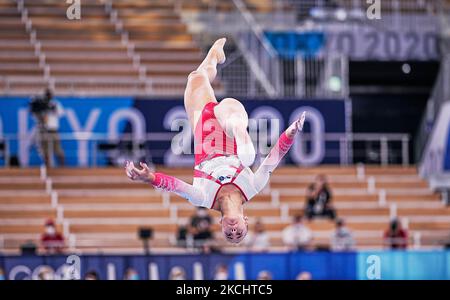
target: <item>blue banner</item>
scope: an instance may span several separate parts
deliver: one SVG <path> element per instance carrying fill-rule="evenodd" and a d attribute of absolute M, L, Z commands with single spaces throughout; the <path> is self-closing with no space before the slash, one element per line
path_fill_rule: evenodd
<path fill-rule="evenodd" d="M 420 176 L 427 178 L 434 176 L 438 176 L 450 172 L 450 103 L 446 102 L 440 108 L 439 113 L 433 125 L 433 127 L 422 155 L 422 159 L 419 168 Z M 442 186 L 448 187 L 449 183 L 442 179 Z"/>
<path fill-rule="evenodd" d="M 134 140 L 146 141 L 143 157 L 150 162 L 172 166 L 193 166 L 193 141 L 191 129 L 185 113 L 183 101 L 179 99 L 174 100 L 134 99 L 129 97 L 89 98 L 56 97 L 64 110 L 59 120 L 60 125 L 59 130 L 66 159 L 66 164 L 72 166 L 105 166 L 110 155 L 98 150 L 98 144 L 110 141 L 118 141 L 125 133 Z M 325 135 L 332 133 L 342 134 L 350 131 L 351 115 L 350 102 L 342 100 L 312 101 L 304 100 L 287 99 L 283 100 L 242 100 L 250 118 L 249 127 L 255 134 L 254 141 L 261 156 L 266 155 L 265 149 L 270 148 L 284 129 L 300 115 L 303 110 L 308 111 L 304 132 L 310 136 L 309 140 L 299 137 L 286 158 L 285 163 L 300 165 L 311 165 L 340 163 L 342 153 L 338 140 L 330 141 L 325 140 Z M 10 156 L 17 158 L 21 166 L 35 166 L 42 163 L 35 138 L 36 128 L 35 121 L 29 111 L 29 98 L 0 98 L 0 138 L 7 140 Z M 127 155 L 115 153 L 116 157 Z M 267 127 L 268 132 L 260 134 Z M 183 143 L 173 143 L 181 139 Z"/>
<path fill-rule="evenodd" d="M 168 279 L 173 268 L 181 268 L 185 273 L 187 279 L 214 279 L 217 267 L 224 265 L 228 270 L 228 279 L 257 279 L 260 272 L 268 271 L 274 280 L 289 279 L 294 279 L 301 273 L 306 272 L 310 273 L 313 279 L 356 279 L 355 253 L 312 253 L 282 253 L 229 255 L 221 254 L 199 255 L 179 255 L 119 256 L 84 255 L 79 257 L 79 274 L 82 279 L 87 272 L 95 271 L 101 279 L 123 279 L 127 269 L 132 268 L 138 273 L 140 279 Z M 63 273 L 71 265 L 65 256 L 5 256 L 0 258 L 0 266 L 5 270 L 6 278 L 12 280 L 35 279 L 39 277 L 39 273 L 45 268 L 51 270 L 54 278 L 59 279 L 67 279 L 67 274 Z"/>
<path fill-rule="evenodd" d="M 99 275 L 100 279 L 123 279 L 127 269 L 132 268 L 138 273 L 140 279 L 169 279 L 170 273 L 175 268 L 183 270 L 187 279 L 214 279 L 217 266 L 226 266 L 228 273 L 228 279 L 257 279 L 260 272 L 265 271 L 269 272 L 274 280 L 295 279 L 302 273 L 309 273 L 313 280 L 372 280 L 376 279 L 387 280 L 408 279 L 450 280 L 450 251 L 371 251 L 349 252 L 309 252 L 287 253 L 254 253 L 232 254 L 186 255 L 108 255 L 56 256 L 0 256 L 0 266 L 5 272 L 7 279 L 17 280 L 38 278 L 40 273 L 45 269 L 49 270 L 55 279 L 67 279 L 67 268 L 77 263 L 79 278 L 83 278 L 87 272 L 94 271 Z"/>
<path fill-rule="evenodd" d="M 447 133 L 445 149 L 444 158 L 444 164 L 443 168 L 445 171 L 446 172 L 450 172 L 450 120 L 449 123 L 447 126 Z"/>
<path fill-rule="evenodd" d="M 450 251 L 365 251 L 358 253 L 356 266 L 358 267 L 357 278 L 362 280 L 379 278 L 385 280 L 450 280 Z"/>
<path fill-rule="evenodd" d="M 267 31 L 265 35 L 280 55 L 285 58 L 295 58 L 299 54 L 312 57 L 318 55 L 321 50 L 325 47 L 325 32 L 295 32 L 287 31 L 279 32 Z"/>

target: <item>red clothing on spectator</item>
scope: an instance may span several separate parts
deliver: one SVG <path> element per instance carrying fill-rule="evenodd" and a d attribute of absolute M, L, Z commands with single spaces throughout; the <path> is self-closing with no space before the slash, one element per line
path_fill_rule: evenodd
<path fill-rule="evenodd" d="M 406 231 L 402 229 L 399 229 L 394 232 L 390 231 L 392 230 L 387 230 L 384 235 L 384 238 L 387 244 L 393 249 L 405 249 L 407 248 L 408 240 L 408 235 Z"/>
<path fill-rule="evenodd" d="M 63 249 L 64 245 L 64 237 L 59 233 L 51 234 L 43 233 L 41 237 L 41 242 L 46 251 L 50 252 L 54 252 L 61 253 Z"/>

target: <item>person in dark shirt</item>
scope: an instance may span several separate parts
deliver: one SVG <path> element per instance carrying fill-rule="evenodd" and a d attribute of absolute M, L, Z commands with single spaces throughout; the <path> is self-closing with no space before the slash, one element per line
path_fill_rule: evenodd
<path fill-rule="evenodd" d="M 307 187 L 306 197 L 305 214 L 309 220 L 317 216 L 323 216 L 332 219 L 336 219 L 336 212 L 331 202 L 332 195 L 325 176 L 321 174 L 316 177 L 316 182 Z"/>
<path fill-rule="evenodd" d="M 195 245 L 200 245 L 205 242 L 213 238 L 211 226 L 212 224 L 212 220 L 208 213 L 206 209 L 200 206 L 197 210 L 195 215 L 191 217 L 190 226 L 190 231 L 193 237 Z"/>
<path fill-rule="evenodd" d="M 183 225 L 178 227 L 176 236 L 177 246 L 182 247 L 187 247 L 188 235 L 188 227 Z"/>
<path fill-rule="evenodd" d="M 312 219 L 314 215 L 314 208 L 316 200 L 315 192 L 315 188 L 314 184 L 310 184 L 307 188 L 306 193 L 305 213 L 305 215 L 308 219 Z"/>

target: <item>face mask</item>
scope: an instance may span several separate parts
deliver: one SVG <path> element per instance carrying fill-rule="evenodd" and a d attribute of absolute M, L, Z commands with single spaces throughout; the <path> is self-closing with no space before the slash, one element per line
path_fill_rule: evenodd
<path fill-rule="evenodd" d="M 48 226 L 47 228 L 46 226 L 45 232 L 50 235 L 52 235 L 56 233 L 56 231 L 54 227 L 50 226 Z"/>

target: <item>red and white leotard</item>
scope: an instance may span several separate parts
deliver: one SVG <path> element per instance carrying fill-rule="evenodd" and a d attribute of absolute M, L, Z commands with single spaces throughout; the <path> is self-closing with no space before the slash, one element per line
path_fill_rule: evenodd
<path fill-rule="evenodd" d="M 155 173 L 154 186 L 165 191 L 173 192 L 185 198 L 194 205 L 203 207 L 212 208 L 219 192 L 222 187 L 226 185 L 233 185 L 240 190 L 244 198 L 248 201 L 261 191 L 267 183 L 272 172 L 293 144 L 294 140 L 287 137 L 285 133 L 282 134 L 274 147 L 255 173 L 248 167 L 244 167 L 237 156 L 237 150 L 236 141 L 226 135 L 224 130 L 220 125 L 214 113 L 214 108 L 218 103 L 209 102 L 204 108 L 195 129 L 194 134 L 195 163 L 193 184 L 191 185 L 174 177 L 159 173 Z"/>
<path fill-rule="evenodd" d="M 194 142 L 195 164 L 196 166 L 205 161 L 217 157 L 227 155 L 237 155 L 237 147 L 235 139 L 228 137 L 215 116 L 214 109 L 219 103 L 209 102 L 204 107 L 194 130 Z"/>

